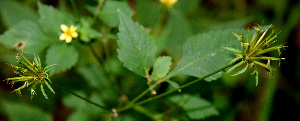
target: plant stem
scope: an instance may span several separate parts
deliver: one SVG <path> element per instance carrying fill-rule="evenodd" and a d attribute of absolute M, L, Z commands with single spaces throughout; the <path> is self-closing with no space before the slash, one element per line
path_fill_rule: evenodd
<path fill-rule="evenodd" d="M 89 44 L 90 50 L 91 48 L 92 53 L 95 57 L 97 60 L 99 64 L 100 69 L 103 70 L 104 74 L 107 75 L 107 73 L 104 69 L 103 64 L 102 66 L 102 61 L 98 56 L 96 52 L 91 44 Z M 108 79 L 108 78 L 107 77 L 107 79 Z"/>
<path fill-rule="evenodd" d="M 138 105 L 140 105 L 156 99 L 160 98 L 177 91 L 177 90 L 187 87 L 191 85 L 208 77 L 213 75 L 230 67 L 238 63 L 241 59 L 238 60 L 221 68 L 211 73 L 204 76 L 193 81 L 181 86 L 177 88 L 161 94 L 153 97 L 151 97 L 140 102 L 136 103 L 134 102 L 136 101 L 148 92 L 150 91 L 150 87 L 133 100 L 127 105 L 122 108 L 121 108 L 116 111 L 120 112 L 125 111 Z"/>
<path fill-rule="evenodd" d="M 111 109 L 107 107 L 101 105 L 89 100 L 89 99 L 83 97 L 71 91 L 66 89 L 59 85 L 53 82 L 52 83 L 56 86 L 60 88 L 60 89 L 65 91 L 83 100 L 93 105 L 105 110 L 106 111 L 111 112 Z"/>
<path fill-rule="evenodd" d="M 74 0 L 70 0 L 71 5 L 73 10 L 76 17 L 77 18 L 79 19 L 79 14 L 77 10 L 76 4 L 75 4 Z"/>
<path fill-rule="evenodd" d="M 157 37 L 161 30 L 163 26 L 163 24 L 168 15 L 168 13 L 167 9 L 164 8 L 162 11 L 162 14 L 159 18 L 157 22 L 151 32 L 151 33 L 153 37 L 153 38 L 157 38 Z"/>
<path fill-rule="evenodd" d="M 100 8 L 102 8 L 104 1 L 105 0 L 99 0 L 97 6 L 96 7 L 96 11 L 93 17 L 92 25 L 93 23 L 94 25 L 94 23 L 96 20 L 96 18 L 100 11 Z"/>

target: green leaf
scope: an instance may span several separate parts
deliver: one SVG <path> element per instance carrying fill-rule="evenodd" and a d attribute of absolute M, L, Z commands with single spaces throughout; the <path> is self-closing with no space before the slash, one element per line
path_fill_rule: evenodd
<path fill-rule="evenodd" d="M 66 44 L 65 42 L 60 42 L 62 43 L 59 43 L 50 47 L 47 51 L 46 60 L 46 64 L 49 65 L 53 64 L 57 64 L 57 66 L 54 66 L 50 72 L 50 75 L 52 75 L 66 70 L 70 68 L 76 64 L 78 58 L 78 54 L 74 45 L 70 44 Z"/>
<path fill-rule="evenodd" d="M 215 116 L 219 115 L 219 113 L 212 104 L 208 101 L 202 98 L 196 97 L 198 96 L 193 96 L 185 94 L 183 95 L 177 95 L 170 98 L 170 99 L 172 102 L 177 103 L 184 109 L 187 114 L 191 119 L 196 120 L 203 119 L 211 116 Z"/>
<path fill-rule="evenodd" d="M 76 67 L 76 71 L 83 76 L 83 77 L 88 83 L 91 87 L 97 88 L 101 88 L 105 87 L 104 88 L 108 86 L 108 83 L 106 79 L 105 78 L 104 74 L 100 69 L 98 66 L 94 65 L 87 65 L 83 66 L 80 66 Z"/>
<path fill-rule="evenodd" d="M 107 1 L 104 6 L 102 10 L 100 10 L 100 16 L 102 20 L 110 26 L 113 27 L 117 27 L 119 24 L 120 23 L 118 18 L 118 14 L 117 10 L 120 10 L 125 13 L 124 14 L 128 16 L 129 15 L 133 13 L 132 9 L 130 7 L 127 3 L 126 1 Z"/>
<path fill-rule="evenodd" d="M 200 34 L 190 38 L 187 41 L 183 46 L 183 56 L 181 61 L 177 67 L 172 71 L 169 73 L 174 76 L 177 75 L 183 75 L 181 74 L 189 75 L 197 77 L 202 77 L 219 69 L 224 66 L 234 58 L 234 57 L 233 53 L 228 51 L 224 51 L 223 47 L 240 48 L 241 48 L 240 43 L 236 40 L 235 36 L 231 34 L 233 31 L 243 33 L 241 32 L 244 32 L 239 29 L 228 29 L 224 30 L 212 31 L 206 33 Z M 217 78 L 218 77 L 212 76 L 205 79 L 209 80 Z"/>
<path fill-rule="evenodd" d="M 20 103 L 9 101 L 5 101 L 1 100 L 1 109 L 7 116 L 9 120 L 14 121 L 51 121 L 53 120 L 51 115 L 49 113 L 45 112 L 38 108 L 34 106 L 25 104 L 24 103 Z"/>
<path fill-rule="evenodd" d="M 78 100 L 78 98 L 72 95 L 70 95 L 63 98 L 63 103 L 67 106 L 74 109 L 75 111 L 66 119 L 69 121 L 76 121 L 91 120 L 97 118 L 99 121 L 99 117 L 96 117 L 102 114 L 107 115 L 105 111 L 83 100 Z M 100 95 L 94 93 L 89 96 L 86 96 L 85 93 L 81 92 L 75 92 L 75 93 L 88 99 L 98 104 L 104 105 Z M 104 120 L 103 118 L 102 120 Z"/>
<path fill-rule="evenodd" d="M 44 5 L 39 2 L 38 3 L 38 11 L 40 15 L 39 24 L 40 22 L 41 27 L 45 33 L 54 37 L 58 39 L 56 40 L 59 40 L 59 36 L 62 32 L 61 28 L 59 27 L 63 24 L 67 25 L 68 26 L 74 25 L 74 21 L 75 19 L 74 17 L 70 15 L 59 11 L 51 6 Z"/>
<path fill-rule="evenodd" d="M 101 33 L 97 31 L 92 28 L 92 19 L 87 17 L 82 17 L 80 20 L 80 24 L 81 24 L 79 28 L 78 29 L 78 30 L 80 36 L 80 40 L 81 40 L 85 42 L 90 42 L 92 38 L 93 39 L 99 38 L 103 35 Z"/>
<path fill-rule="evenodd" d="M 145 31 L 143 27 L 136 22 L 134 24 L 133 20 L 120 11 L 119 13 L 120 23 L 118 37 L 119 37 L 118 44 L 120 49 L 117 50 L 120 61 L 123 62 L 125 67 L 139 75 L 144 76 L 146 76 L 146 70 L 147 72 L 150 68 L 155 58 L 156 50 L 156 46 L 151 36 Z"/>
<path fill-rule="evenodd" d="M 177 88 L 181 86 L 177 83 L 173 81 L 169 80 L 165 81 L 168 82 L 172 87 L 176 89 Z M 181 92 L 181 89 L 178 89 L 178 92 Z"/>
<path fill-rule="evenodd" d="M 171 60 L 172 58 L 168 56 L 165 56 L 157 58 L 154 64 L 153 71 L 151 77 L 152 78 L 155 80 L 161 79 L 162 78 L 166 76 L 170 69 L 171 64 L 172 64 Z"/>
<path fill-rule="evenodd" d="M 31 8 L 27 6 L 25 5 L 27 4 L 21 4 L 21 3 L 14 0 L 1 0 L 0 2 L 1 8 L 0 6 L 1 18 L 4 24 L 8 27 L 10 27 L 22 21 L 26 20 L 30 21 L 37 22 L 38 18 L 38 16 L 36 12 Z"/>
<path fill-rule="evenodd" d="M 1 43 L 7 47 L 13 49 L 20 50 L 24 50 L 25 52 L 34 53 L 38 53 L 41 51 L 51 43 L 53 42 L 51 38 L 50 38 L 45 34 L 44 34 L 36 23 L 29 21 L 23 21 L 13 26 L 2 35 L 0 37 L 0 43 Z"/>

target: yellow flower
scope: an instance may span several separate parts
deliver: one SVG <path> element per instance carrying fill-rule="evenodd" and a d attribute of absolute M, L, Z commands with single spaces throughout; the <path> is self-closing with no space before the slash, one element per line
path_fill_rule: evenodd
<path fill-rule="evenodd" d="M 169 8 L 170 8 L 179 0 L 160 0 L 161 3 L 165 5 Z"/>
<path fill-rule="evenodd" d="M 70 43 L 72 40 L 72 38 L 74 38 L 78 37 L 78 33 L 76 31 L 77 28 L 76 27 L 72 25 L 70 28 L 67 26 L 63 24 L 59 27 L 61 27 L 61 29 L 64 33 L 61 34 L 59 38 L 59 39 L 63 41 L 64 40 L 66 40 L 66 43 Z"/>

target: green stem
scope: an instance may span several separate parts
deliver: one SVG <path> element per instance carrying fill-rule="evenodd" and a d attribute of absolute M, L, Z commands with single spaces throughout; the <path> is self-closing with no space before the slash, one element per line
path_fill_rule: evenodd
<path fill-rule="evenodd" d="M 76 4 L 75 4 L 74 0 L 70 0 L 71 5 L 73 10 L 76 17 L 77 18 L 79 19 L 79 14 L 77 10 Z"/>
<path fill-rule="evenodd" d="M 179 90 L 180 89 L 187 87 L 191 85 L 208 77 L 213 75 L 230 67 L 236 64 L 242 60 L 240 59 L 236 61 L 221 68 L 215 71 L 200 78 L 188 83 L 177 88 L 161 94 L 153 97 L 151 97 L 140 102 L 136 103 L 134 102 L 136 101 L 148 92 L 150 91 L 150 88 L 149 88 L 142 93 L 126 106 L 124 106 L 124 107 L 117 110 L 119 112 L 125 111 L 138 105 L 140 105 L 156 99 L 163 97 Z"/>
<path fill-rule="evenodd" d="M 107 107 L 101 105 L 89 100 L 89 99 L 83 97 L 71 91 L 66 89 L 59 85 L 53 82 L 52 83 L 56 86 L 60 88 L 60 89 L 65 91 L 83 100 L 93 105 L 105 110 L 106 111 L 111 112 L 111 109 Z"/>
<path fill-rule="evenodd" d="M 93 18 L 92 24 L 94 24 L 94 23 L 96 20 L 96 18 L 100 11 L 100 8 L 102 8 L 104 1 L 105 0 L 99 0 L 98 5 L 96 7 L 96 11 L 93 17 Z"/>
<path fill-rule="evenodd" d="M 91 44 L 89 44 L 90 50 L 91 48 L 92 53 L 95 57 L 99 64 L 100 69 L 103 70 L 104 74 L 107 75 L 107 73 L 104 69 L 103 64 L 102 66 L 102 61 L 98 56 L 96 52 Z M 108 78 L 107 77 L 107 79 L 108 79 Z"/>
<path fill-rule="evenodd" d="M 159 18 L 152 31 L 151 32 L 151 33 L 154 39 L 155 38 L 156 38 L 160 32 L 162 28 L 164 22 L 167 17 L 168 13 L 166 9 L 163 9 L 162 14 Z"/>
<path fill-rule="evenodd" d="M 149 111 L 143 107 L 141 106 L 136 106 L 135 105 L 134 110 L 139 112 L 152 119 L 152 120 L 156 120 L 155 119 L 156 114 L 150 111 Z"/>
<path fill-rule="evenodd" d="M 265 121 L 270 120 L 270 115 L 272 111 L 273 100 L 275 95 L 276 88 L 279 80 L 278 79 L 278 71 L 274 71 L 273 74 L 273 76 L 266 81 L 266 87 L 264 88 L 263 95 L 261 99 L 260 109 L 258 113 L 259 117 L 258 117 L 257 121 Z"/>

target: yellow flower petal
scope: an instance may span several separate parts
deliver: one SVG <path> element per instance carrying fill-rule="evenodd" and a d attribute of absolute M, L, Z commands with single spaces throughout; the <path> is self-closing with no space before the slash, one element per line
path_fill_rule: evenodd
<path fill-rule="evenodd" d="M 178 0 L 160 0 L 160 2 L 167 6 L 167 7 L 171 8 Z"/>
<path fill-rule="evenodd" d="M 76 27 L 72 25 L 70 28 L 70 32 L 75 32 L 77 28 Z"/>
<path fill-rule="evenodd" d="M 77 32 L 73 32 L 72 35 L 73 39 L 74 38 L 78 37 L 78 33 Z"/>
<path fill-rule="evenodd" d="M 63 41 L 64 40 L 66 40 L 67 35 L 64 33 L 60 35 L 59 39 Z"/>
<path fill-rule="evenodd" d="M 71 43 L 72 39 L 72 37 L 71 36 L 67 36 L 66 41 L 66 43 Z"/>
<path fill-rule="evenodd" d="M 63 24 L 60 26 L 62 31 L 65 32 L 69 31 L 69 27 Z"/>

